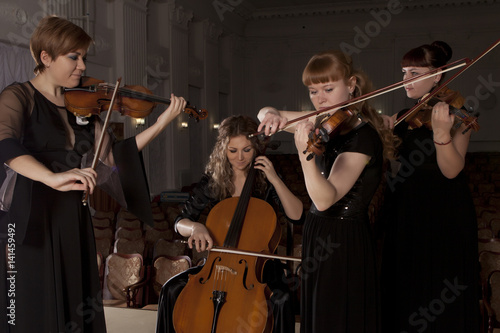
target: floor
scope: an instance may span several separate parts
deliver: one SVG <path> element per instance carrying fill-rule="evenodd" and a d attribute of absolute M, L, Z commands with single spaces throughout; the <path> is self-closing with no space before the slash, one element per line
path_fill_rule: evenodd
<path fill-rule="evenodd" d="M 107 333 L 135 333 L 139 332 L 144 333 L 155 333 L 157 312 L 158 311 L 150 310 L 110 307 L 106 306 L 104 307 L 107 329 Z M 296 325 L 296 332 L 299 333 L 299 322 Z"/>
<path fill-rule="evenodd" d="M 136 332 L 147 333 L 155 333 L 156 323 L 157 311 L 137 309 L 125 308 L 109 307 L 105 306 L 104 309 L 106 321 L 107 333 L 127 333 L 131 332 L 138 333 Z"/>

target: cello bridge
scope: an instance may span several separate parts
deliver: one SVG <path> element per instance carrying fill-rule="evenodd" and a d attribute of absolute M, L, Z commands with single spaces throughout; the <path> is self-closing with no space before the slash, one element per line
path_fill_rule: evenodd
<path fill-rule="evenodd" d="M 237 271 L 229 267 L 221 265 L 216 265 L 216 273 L 223 273 L 227 272 L 231 274 L 232 275 L 237 275 Z"/>

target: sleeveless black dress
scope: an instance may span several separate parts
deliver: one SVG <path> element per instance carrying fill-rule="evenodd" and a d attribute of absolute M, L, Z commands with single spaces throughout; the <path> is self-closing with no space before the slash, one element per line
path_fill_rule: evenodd
<path fill-rule="evenodd" d="M 477 229 L 475 210 L 468 185 L 463 172 L 453 179 L 445 178 L 438 167 L 432 131 L 425 127 L 409 130 L 406 123 L 402 123 L 395 128 L 395 132 L 403 141 L 399 149 L 401 166 L 396 176 L 388 178 L 386 200 L 389 205 L 386 211 L 390 212 L 387 224 L 384 246 L 382 272 L 383 298 L 383 332 L 391 333 L 410 332 L 478 332 L 479 324 Z"/>

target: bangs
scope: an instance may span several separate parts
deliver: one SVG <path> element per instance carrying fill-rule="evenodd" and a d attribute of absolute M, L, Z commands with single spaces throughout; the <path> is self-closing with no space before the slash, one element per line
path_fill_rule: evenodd
<path fill-rule="evenodd" d="M 58 50 L 58 55 L 66 54 L 75 51 L 79 49 L 83 49 L 87 51 L 92 42 L 92 40 L 85 31 L 78 26 L 74 25 L 67 29 L 62 32 L 61 40 L 64 42 L 58 45 L 59 46 L 54 45 L 54 51 Z"/>
<path fill-rule="evenodd" d="M 309 62 L 304 70 L 302 77 L 303 85 L 308 86 L 312 84 L 325 83 L 332 81 L 337 81 L 345 77 L 345 70 L 331 57 L 325 54 L 326 55 L 318 55 L 313 57 Z"/>
<path fill-rule="evenodd" d="M 426 54 L 422 48 L 417 48 L 412 50 L 411 50 L 407 53 L 406 53 L 401 62 L 401 67 L 433 67 L 431 63 L 427 58 Z"/>

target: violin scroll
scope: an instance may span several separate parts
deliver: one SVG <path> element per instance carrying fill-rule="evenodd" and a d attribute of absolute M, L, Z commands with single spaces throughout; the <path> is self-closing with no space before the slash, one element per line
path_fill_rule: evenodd
<path fill-rule="evenodd" d="M 205 119 L 208 117 L 208 113 L 206 109 L 198 109 L 194 106 L 190 106 L 189 103 L 188 104 L 184 109 L 183 111 L 188 114 L 189 114 L 189 117 L 193 118 L 197 121 Z"/>

